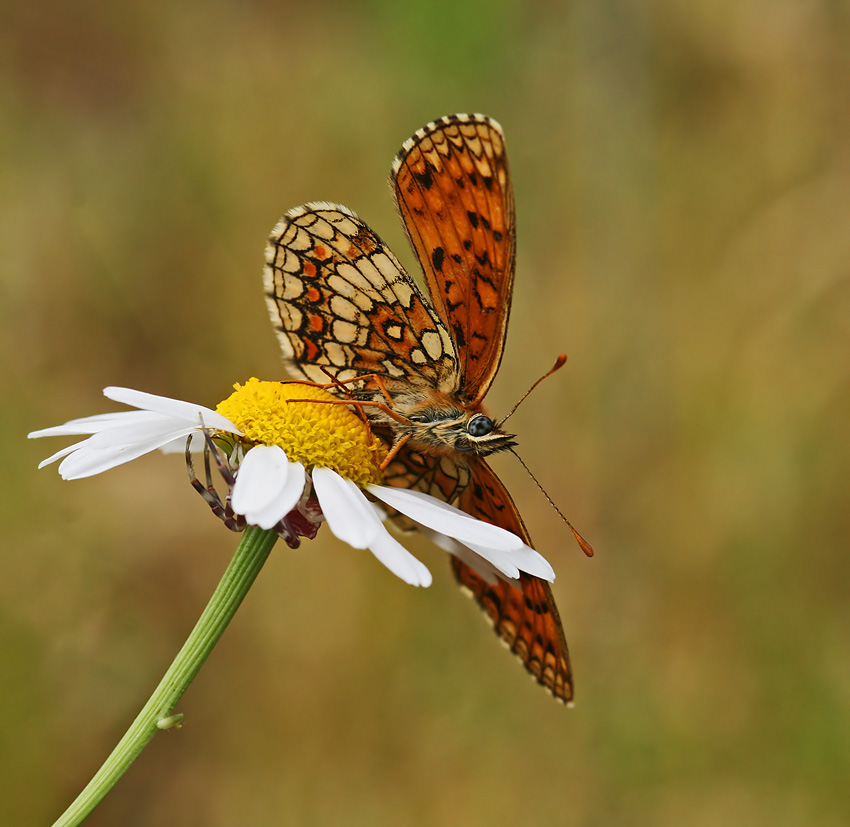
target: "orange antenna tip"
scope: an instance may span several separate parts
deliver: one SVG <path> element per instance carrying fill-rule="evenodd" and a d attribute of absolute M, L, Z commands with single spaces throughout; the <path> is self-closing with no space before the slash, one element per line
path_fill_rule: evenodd
<path fill-rule="evenodd" d="M 571 530 L 577 542 L 587 557 L 594 557 L 594 550 L 590 545 L 570 523 L 565 520 L 568 526 Z"/>

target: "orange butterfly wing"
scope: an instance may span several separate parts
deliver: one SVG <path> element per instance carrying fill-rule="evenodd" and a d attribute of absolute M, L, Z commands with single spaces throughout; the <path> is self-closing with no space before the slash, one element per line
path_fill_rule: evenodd
<path fill-rule="evenodd" d="M 504 346 L 513 286 L 515 250 L 514 204 L 503 135 L 499 124 L 484 115 L 451 115 L 427 125 L 406 142 L 395 160 L 391 176 L 395 198 L 410 239 L 423 268 L 433 305 L 448 327 L 458 352 L 462 377 L 461 392 L 476 405 L 484 397 L 498 369 Z"/>
<path fill-rule="evenodd" d="M 449 503 L 454 502 L 470 482 L 470 470 L 465 462 L 458 462 L 448 454 L 438 455 L 414 449 L 408 443 L 402 447 L 384 470 L 384 482 L 388 485 L 424 492 Z M 381 425 L 372 425 L 372 431 L 389 445 L 394 441 L 390 427 Z M 396 519 L 397 524 L 408 529 L 412 524 L 405 518 Z"/>
<path fill-rule="evenodd" d="M 524 574 L 510 583 L 500 579 L 490 582 L 456 557 L 451 558 L 452 567 L 459 584 L 476 599 L 502 640 L 520 659 L 527 670 L 557 699 L 569 704 L 573 697 L 572 675 L 567 645 L 556 605 L 548 581 Z M 457 463 L 449 457 L 418 452 L 405 446 L 401 449 L 385 471 L 385 484 L 422 491 L 450 502 L 458 499 L 458 506 L 471 515 L 514 532 L 531 546 L 529 535 L 508 492 L 484 459 L 471 458 L 468 464 Z M 404 529 L 413 528 L 413 523 L 397 514 L 394 520 Z"/>
<path fill-rule="evenodd" d="M 468 590 L 481 606 L 498 634 L 540 684 L 549 690 L 555 698 L 570 705 L 573 698 L 572 672 L 567 645 L 557 608 L 548 581 L 522 573 L 516 586 L 500 579 L 493 585 L 456 558 L 452 558 L 453 571 L 461 586 Z M 458 505 L 470 515 L 510 530 L 532 545 L 528 533 L 508 492 L 484 459 L 474 459 L 470 465 L 472 480 L 460 496 Z"/>

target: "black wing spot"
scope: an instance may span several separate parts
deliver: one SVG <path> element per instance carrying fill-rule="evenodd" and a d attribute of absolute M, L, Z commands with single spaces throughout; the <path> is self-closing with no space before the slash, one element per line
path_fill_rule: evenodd
<path fill-rule="evenodd" d="M 479 217 L 475 212 L 471 211 L 467 211 L 467 217 L 469 221 L 473 228 L 477 228 L 479 223 Z M 486 226 L 488 222 L 487 222 L 486 218 L 482 218 Z"/>
<path fill-rule="evenodd" d="M 501 242 L 503 238 L 503 234 L 500 231 L 496 230 L 493 234 L 494 240 L 497 242 Z"/>
<path fill-rule="evenodd" d="M 467 239 L 463 241 L 463 243 L 464 249 L 469 250 L 472 248 L 472 243 L 471 239 Z"/>
<path fill-rule="evenodd" d="M 453 326 L 454 336 L 457 347 L 461 350 L 465 349 L 467 344 L 463 326 L 458 324 Z"/>
<path fill-rule="evenodd" d="M 433 185 L 433 178 L 430 169 L 426 168 L 424 172 L 419 172 L 413 171 L 413 176 L 417 181 L 425 190 L 429 190 Z"/>
<path fill-rule="evenodd" d="M 432 263 L 435 269 L 439 271 L 442 269 L 444 258 L 445 252 L 442 247 L 436 247 L 432 252 Z"/>

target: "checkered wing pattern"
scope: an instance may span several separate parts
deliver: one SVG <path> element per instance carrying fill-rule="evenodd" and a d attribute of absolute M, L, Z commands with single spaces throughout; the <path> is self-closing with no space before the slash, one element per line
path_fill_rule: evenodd
<path fill-rule="evenodd" d="M 343 382 L 364 374 L 378 374 L 388 387 L 413 384 L 436 386 L 438 380 L 456 373 L 457 359 L 453 343 L 443 323 L 425 303 L 415 284 L 380 238 L 346 207 L 314 202 L 287 212 L 274 229 L 266 249 L 265 290 L 272 321 L 291 371 L 300 378 L 320 383 L 329 381 L 324 369 Z"/>
<path fill-rule="evenodd" d="M 503 134 L 500 125 L 484 115 L 450 115 L 432 123 L 417 131 L 405 144 L 394 162 L 391 178 L 395 199 L 425 275 L 433 304 L 452 335 L 460 358 L 461 392 L 465 398 L 480 403 L 497 373 L 504 346 L 513 288 L 515 249 L 515 210 Z"/>

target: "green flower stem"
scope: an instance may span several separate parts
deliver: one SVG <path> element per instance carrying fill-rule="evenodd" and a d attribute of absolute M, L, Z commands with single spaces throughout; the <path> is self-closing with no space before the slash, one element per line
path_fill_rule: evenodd
<path fill-rule="evenodd" d="M 274 532 L 248 527 L 244 533 L 232 560 L 198 622 L 150 698 L 128 730 L 93 778 L 71 805 L 55 823 L 53 827 L 69 827 L 81 824 L 127 770 L 157 732 L 178 724 L 182 716 L 173 714 L 174 708 L 225 630 L 265 562 L 277 538 Z"/>

